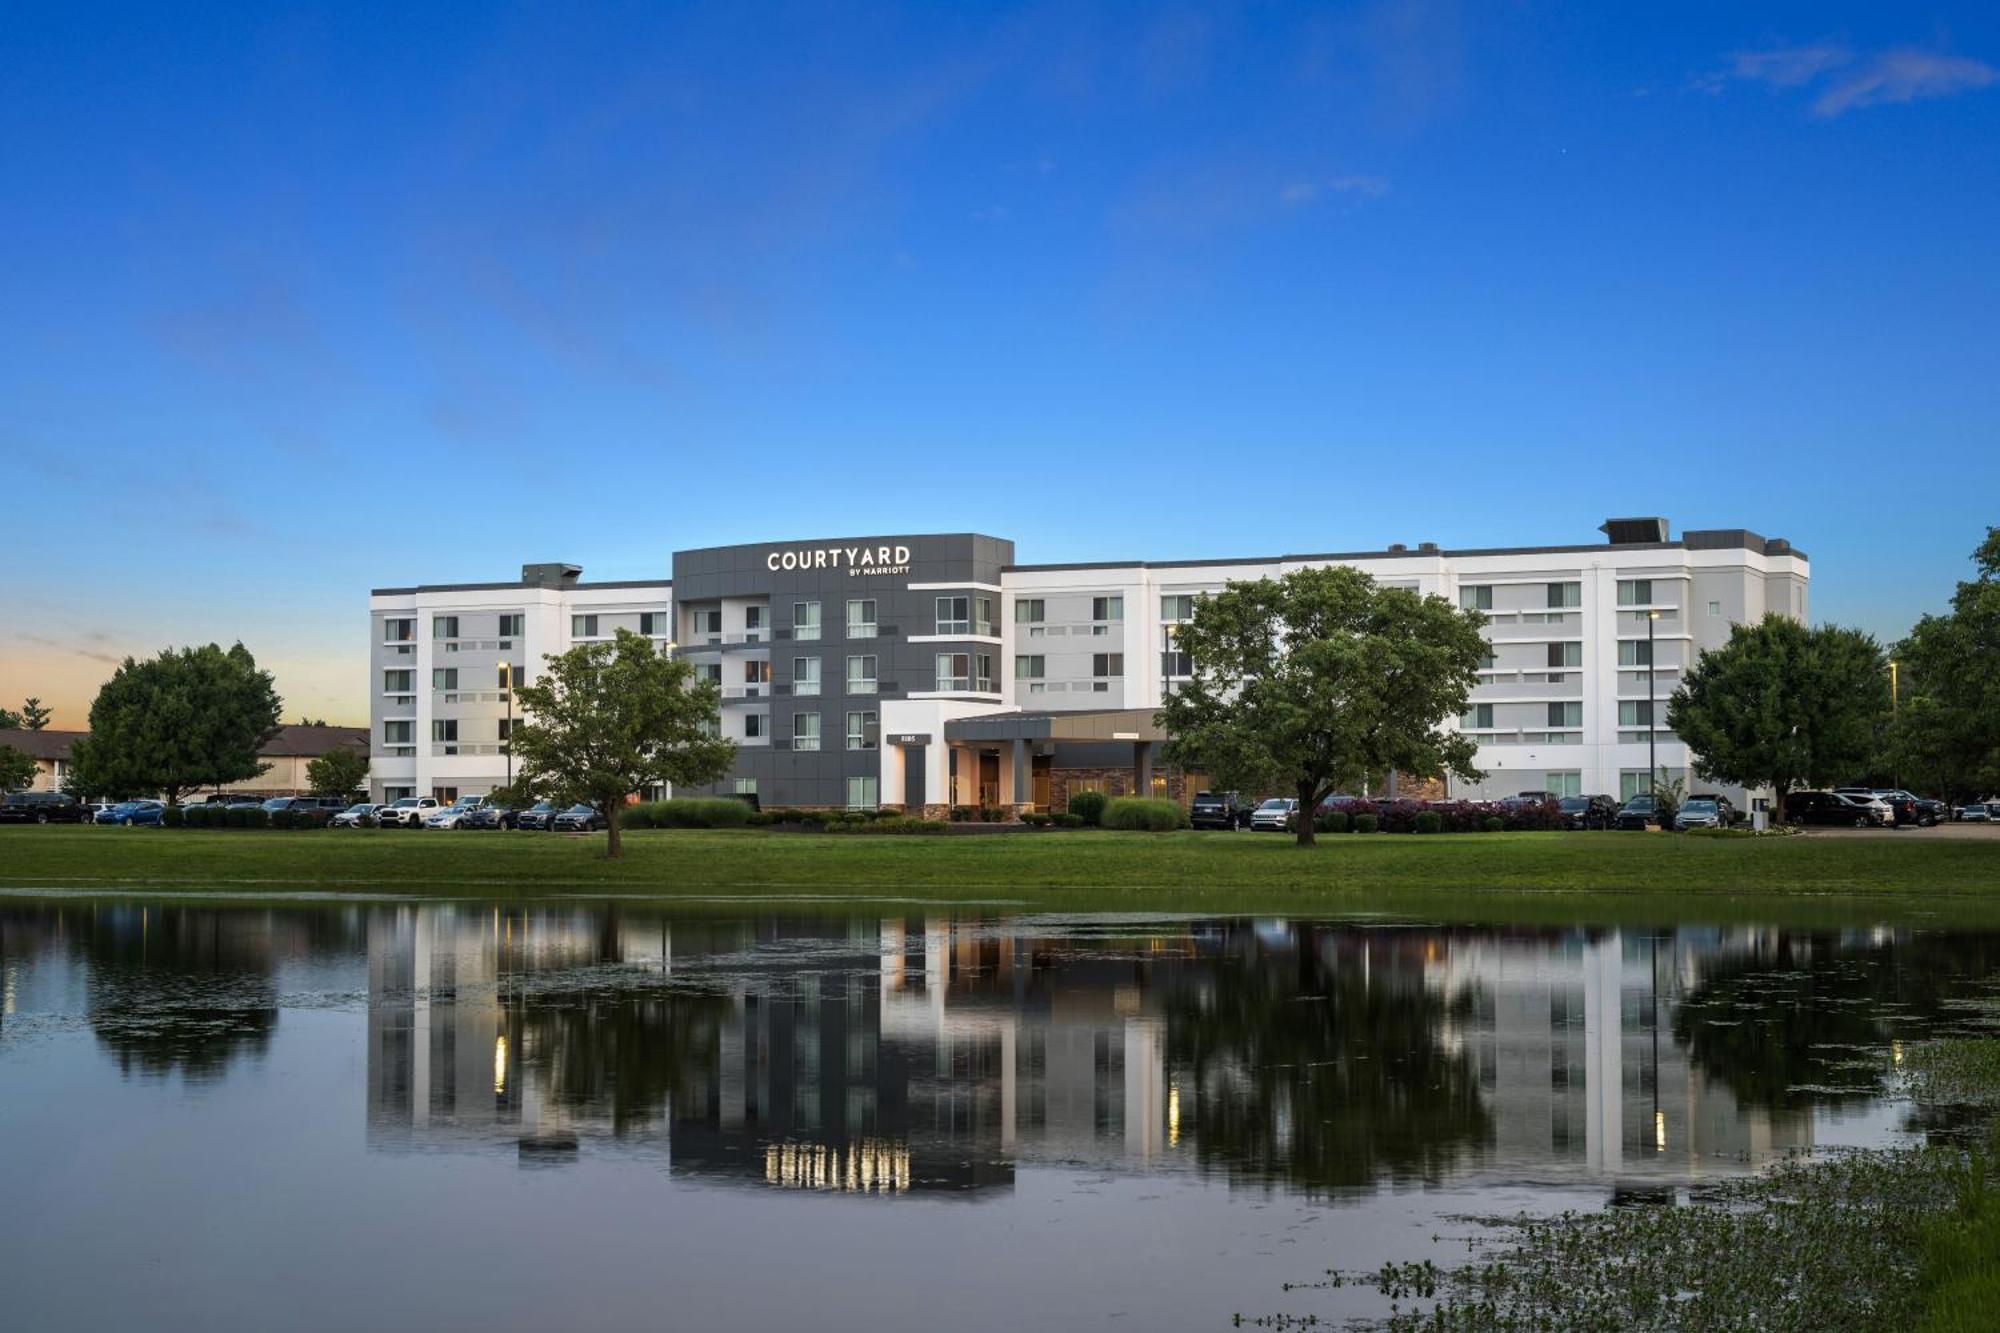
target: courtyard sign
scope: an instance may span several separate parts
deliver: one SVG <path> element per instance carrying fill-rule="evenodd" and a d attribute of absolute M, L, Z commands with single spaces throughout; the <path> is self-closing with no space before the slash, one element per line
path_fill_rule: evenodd
<path fill-rule="evenodd" d="M 847 568 L 850 577 L 903 574 L 909 572 L 912 556 L 910 548 L 904 545 L 800 548 L 769 552 L 765 558 L 769 571 L 821 570 Z"/>

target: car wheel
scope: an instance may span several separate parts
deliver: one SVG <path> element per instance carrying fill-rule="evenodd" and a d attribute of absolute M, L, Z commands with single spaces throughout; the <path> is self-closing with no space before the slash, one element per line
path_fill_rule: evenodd
<path fill-rule="evenodd" d="M 1871 822 L 1867 816 L 1858 816 L 1854 822 L 1854 828 L 1863 829 L 1870 827 Z"/>
<path fill-rule="evenodd" d="M 37 812 L 35 822 L 44 825 L 48 823 L 48 816 L 46 812 Z"/>
<path fill-rule="evenodd" d="M 1791 827 L 1803 827 L 1806 822 L 1805 818 L 1801 815 L 1794 814 L 1788 817 L 1787 821 Z"/>

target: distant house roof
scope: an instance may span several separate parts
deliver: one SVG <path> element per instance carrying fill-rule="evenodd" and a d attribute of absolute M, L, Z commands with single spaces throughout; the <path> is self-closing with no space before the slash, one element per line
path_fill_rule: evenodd
<path fill-rule="evenodd" d="M 49 762 L 69 760 L 71 745 L 89 734 L 83 731 L 45 729 L 38 731 L 22 729 L 0 729 L 0 746 L 10 747 L 37 760 Z"/>
<path fill-rule="evenodd" d="M 259 751 L 260 756 L 267 758 L 299 757 L 316 758 L 336 749 L 347 748 L 367 752 L 370 742 L 370 730 L 364 727 L 284 725 Z"/>

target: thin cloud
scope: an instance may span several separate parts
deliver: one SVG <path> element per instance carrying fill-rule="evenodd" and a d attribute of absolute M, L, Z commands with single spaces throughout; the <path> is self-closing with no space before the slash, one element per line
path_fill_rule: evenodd
<path fill-rule="evenodd" d="M 1919 100 L 1953 96 L 1987 87 L 2000 80 L 2000 69 L 1974 58 L 1943 55 L 1912 48 L 1886 51 L 1864 67 L 1838 79 L 1813 105 L 1817 115 L 1832 118 L 1849 110 L 1871 106 L 1905 104 Z"/>
<path fill-rule="evenodd" d="M 1309 203 L 1323 195 L 1336 195 L 1357 198 L 1379 198 L 1389 193 L 1391 184 L 1384 178 L 1368 175 L 1344 175 L 1321 181 L 1301 180 L 1290 182 L 1281 189 L 1279 197 L 1282 203 L 1293 206 Z"/>
<path fill-rule="evenodd" d="M 1887 50 L 1862 58 L 1841 43 L 1825 40 L 1802 45 L 1733 52 L 1724 57 L 1721 67 L 1696 77 L 1691 86 L 1697 91 L 1718 95 L 1733 83 L 1752 83 L 1783 90 L 1819 87 L 1812 111 L 1821 118 L 1833 118 L 1855 109 L 1952 96 L 1986 87 L 2000 80 L 2000 71 L 1981 60 L 1907 47 Z"/>

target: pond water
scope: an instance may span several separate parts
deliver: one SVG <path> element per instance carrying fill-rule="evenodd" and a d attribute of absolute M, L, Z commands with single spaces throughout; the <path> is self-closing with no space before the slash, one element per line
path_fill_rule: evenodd
<path fill-rule="evenodd" d="M 1236 1313 L 1348 1317 L 1378 1310 L 1372 1291 L 1283 1291 L 1326 1270 L 1464 1253 L 1465 1215 L 1653 1198 L 1829 1145 L 1894 1143 L 1953 1126 L 1897 1097 L 1902 1044 L 1983 1023 L 2000 935 L 1879 928 L 1815 931 L 1729 926 L 1498 928 L 1415 922 L 1035 915 L 899 906 L 869 917 L 604 905 L 302 902 L 219 908 L 83 899 L 0 901 L 0 1287 L 8 1329 L 824 1329 L 1227 1328 Z"/>

